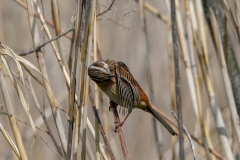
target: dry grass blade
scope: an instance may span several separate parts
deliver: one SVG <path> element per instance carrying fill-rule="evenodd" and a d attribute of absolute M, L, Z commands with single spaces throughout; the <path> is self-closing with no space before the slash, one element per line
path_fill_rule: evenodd
<path fill-rule="evenodd" d="M 29 111 L 29 107 L 23 95 L 22 91 L 19 86 L 15 79 L 16 78 L 12 76 L 12 72 L 11 69 L 6 60 L 3 56 L 1 56 L 3 63 L 5 66 L 7 70 L 11 80 L 17 92 L 19 98 L 24 108 L 30 122 L 32 128 L 34 132 L 35 137 L 36 135 L 36 131 L 35 126 L 32 119 L 31 115 Z M 20 78 L 23 83 L 25 91 L 25 93 L 27 93 L 26 90 L 25 83 L 23 75 L 23 71 L 21 66 L 16 55 L 11 49 L 7 47 L 2 44 L 0 44 L 0 51 L 4 56 L 4 54 L 11 55 L 16 63 L 18 67 L 18 70 L 20 74 Z"/>
<path fill-rule="evenodd" d="M 8 133 L 2 125 L 0 122 L 0 130 L 7 141 L 15 153 L 18 158 L 20 159 L 21 158 L 20 154 L 16 145 Z"/>
<path fill-rule="evenodd" d="M 11 115 L 9 116 L 8 116 L 13 133 L 18 149 L 22 160 L 26 160 L 28 159 L 26 153 L 23 143 L 18 126 L 17 122 L 13 109 L 12 105 L 8 91 L 8 90 L 5 79 L 4 78 L 2 59 L 0 56 L 0 83 L 2 93 L 4 101 L 8 115 Z M 0 55 L 1 57 L 2 56 L 1 52 L 0 51 Z"/>
<path fill-rule="evenodd" d="M 239 27 L 236 22 L 234 18 L 233 13 L 227 1 L 225 0 L 221 0 L 220 3 L 221 4 L 223 9 L 224 9 L 226 16 L 230 23 L 233 29 L 234 33 L 234 34 L 239 42 L 240 42 L 240 36 Z"/>

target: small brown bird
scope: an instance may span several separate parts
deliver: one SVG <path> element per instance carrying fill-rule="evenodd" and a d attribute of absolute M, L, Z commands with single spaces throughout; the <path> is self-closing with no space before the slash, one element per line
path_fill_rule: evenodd
<path fill-rule="evenodd" d="M 129 68 L 122 62 L 116 62 L 112 60 L 106 60 L 104 61 L 98 61 L 89 66 L 88 70 L 88 74 L 90 77 L 98 86 L 109 98 L 110 100 L 119 105 L 128 109 L 128 113 L 123 122 L 121 122 L 117 126 L 123 125 L 130 113 L 131 113 L 132 109 L 136 108 L 141 109 L 152 114 L 172 135 L 178 135 L 167 122 L 163 118 L 160 114 L 157 108 L 153 106 L 150 102 L 148 97 L 138 83 L 134 78 L 130 72 Z"/>

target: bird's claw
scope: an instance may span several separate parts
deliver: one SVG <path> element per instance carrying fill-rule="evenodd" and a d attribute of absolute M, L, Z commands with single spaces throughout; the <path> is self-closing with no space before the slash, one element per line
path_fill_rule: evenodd
<path fill-rule="evenodd" d="M 114 129 L 115 133 L 119 132 L 117 131 L 118 127 L 122 126 L 124 123 L 125 122 L 114 122 L 115 126 L 115 131 Z"/>
<path fill-rule="evenodd" d="M 111 106 L 109 106 L 109 111 L 112 111 L 113 109 L 113 107 Z"/>

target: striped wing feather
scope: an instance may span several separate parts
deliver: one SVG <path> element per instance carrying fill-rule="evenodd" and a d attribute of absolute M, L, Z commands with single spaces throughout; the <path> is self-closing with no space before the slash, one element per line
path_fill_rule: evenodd
<path fill-rule="evenodd" d="M 136 89 L 137 82 L 133 77 L 128 68 L 123 62 L 117 62 L 117 66 L 116 64 L 115 70 L 119 93 L 120 95 L 120 102 L 122 106 L 127 108 L 129 113 L 130 112 L 132 111 L 132 106 L 134 103 L 138 103 L 140 101 L 140 97 L 137 88 Z"/>

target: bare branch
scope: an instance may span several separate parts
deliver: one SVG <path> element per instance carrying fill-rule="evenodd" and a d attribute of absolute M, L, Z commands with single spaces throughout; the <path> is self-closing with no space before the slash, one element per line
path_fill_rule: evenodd
<path fill-rule="evenodd" d="M 112 0 L 108 7 L 106 8 L 105 6 L 105 9 L 99 13 L 98 12 L 97 17 L 105 13 L 110 10 L 115 0 Z"/>
<path fill-rule="evenodd" d="M 40 45 L 34 49 L 28 52 L 24 52 L 19 54 L 20 56 L 24 56 L 38 51 L 43 47 L 49 43 L 56 40 L 70 32 L 74 30 L 76 28 L 72 28 L 63 33 L 59 35 L 54 38 L 53 38 L 50 40 Z"/>
<path fill-rule="evenodd" d="M 183 129 L 188 138 L 190 142 L 191 147 L 193 154 L 193 156 L 194 160 L 196 160 L 196 154 L 195 149 L 191 136 L 188 132 L 185 126 L 182 124 Z M 179 121 L 175 113 L 172 111 L 172 115 L 173 115 L 177 122 Z"/>

